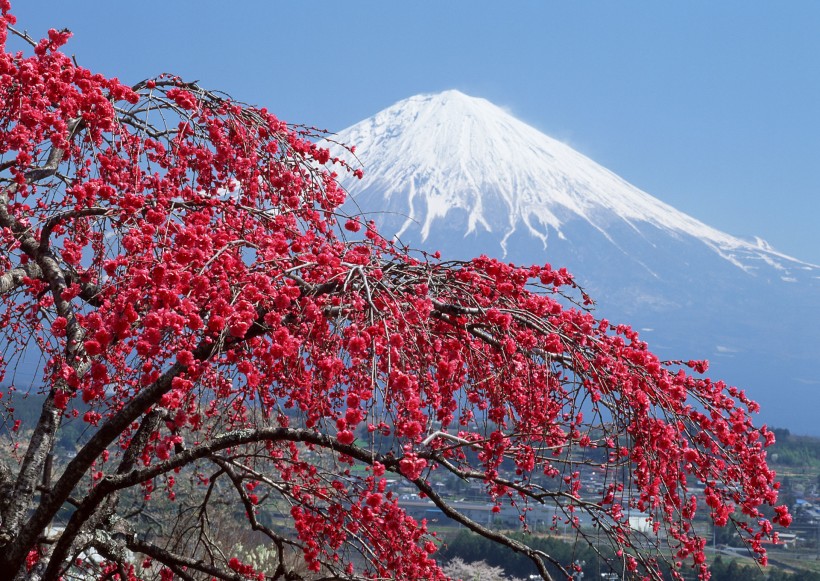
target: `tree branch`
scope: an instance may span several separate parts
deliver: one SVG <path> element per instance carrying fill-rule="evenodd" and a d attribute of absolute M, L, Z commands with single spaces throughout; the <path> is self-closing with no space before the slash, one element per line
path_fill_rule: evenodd
<path fill-rule="evenodd" d="M 29 183 L 38 181 L 50 176 L 54 175 L 62 162 L 65 154 L 65 150 L 52 146 L 49 152 L 49 156 L 45 165 L 28 170 L 25 174 L 26 179 Z M 72 139 L 76 132 L 80 130 L 84 123 L 81 117 L 69 120 L 67 125 L 68 131 L 68 142 Z"/>
<path fill-rule="evenodd" d="M 24 278 L 37 279 L 42 277 L 42 270 L 35 262 L 29 262 L 21 266 L 14 268 L 0 275 L 0 295 L 8 293 L 14 290 L 23 284 Z"/>
<path fill-rule="evenodd" d="M 516 552 L 520 552 L 527 556 L 535 565 L 544 580 L 549 581 L 553 580 L 542 559 L 547 559 L 569 577 L 571 576 L 560 563 L 552 557 L 542 551 L 537 551 L 526 545 L 499 532 L 490 529 L 472 520 L 452 507 L 425 481 L 420 478 L 412 482 L 420 491 L 424 492 L 443 513 L 451 519 L 462 524 L 474 532 L 499 544 L 506 546 Z"/>
<path fill-rule="evenodd" d="M 137 538 L 136 534 L 132 534 L 125 541 L 126 547 L 132 551 L 144 554 L 162 563 L 180 573 L 184 572 L 186 568 L 191 569 L 228 581 L 247 581 L 246 577 L 232 571 L 220 568 L 208 563 L 173 553 L 167 550 Z M 194 579 L 190 575 L 182 574 L 183 578 Z"/>
<path fill-rule="evenodd" d="M 399 465 L 400 458 L 369 451 L 354 445 L 341 444 L 334 438 L 311 430 L 292 428 L 264 428 L 252 430 L 241 430 L 222 435 L 205 444 L 188 449 L 161 463 L 125 474 L 120 474 L 104 477 L 85 499 L 74 515 L 90 516 L 107 496 L 119 490 L 131 487 L 182 467 L 202 458 L 211 457 L 218 451 L 242 445 L 266 441 L 283 441 L 307 443 L 332 450 L 368 464 L 380 463 L 389 471 L 400 474 Z M 448 517 L 485 537 L 526 555 L 533 561 L 544 579 L 552 579 L 542 559 L 546 559 L 563 570 L 562 565 L 551 557 L 507 536 L 487 528 L 463 515 L 442 499 L 428 483 L 421 479 L 411 481 L 418 489 L 429 497 Z M 59 560 L 54 557 L 48 571 L 56 573 Z"/>

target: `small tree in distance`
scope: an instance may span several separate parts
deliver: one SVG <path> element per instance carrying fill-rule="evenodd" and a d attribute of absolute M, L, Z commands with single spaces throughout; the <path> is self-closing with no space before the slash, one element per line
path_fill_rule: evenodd
<path fill-rule="evenodd" d="M 457 557 L 448 562 L 443 569 L 446 575 L 454 579 L 459 579 L 463 581 L 521 581 L 520 579 L 507 577 L 501 568 L 488 565 L 482 561 L 468 563 Z"/>
<path fill-rule="evenodd" d="M 5 578 L 232 579 L 444 579 L 436 559 L 437 537 L 401 507 L 391 479 L 410 487 L 453 521 L 529 557 L 546 580 L 548 562 L 571 576 L 572 566 L 480 522 L 432 485 L 441 474 L 478 484 L 495 511 L 517 510 L 525 527 L 533 506 L 554 505 L 557 520 L 600 548 L 614 572 L 652 577 L 693 566 L 706 578 L 704 543 L 691 522 L 703 510 L 720 526 L 733 524 L 762 563 L 774 524 L 789 525 L 786 507 L 775 507 L 770 521 L 760 508 L 777 504 L 776 476 L 766 465 L 764 449 L 774 438 L 749 420 L 756 407 L 741 391 L 682 371 L 687 366 L 703 373 L 705 364 L 661 363 L 630 328 L 596 319 L 585 307 L 589 301 L 564 270 L 544 266 L 518 267 L 485 257 L 456 263 L 398 248 L 358 216 L 343 215 L 344 194 L 332 170 L 360 173 L 312 142 L 323 134 L 283 123 L 269 113 L 167 75 L 129 87 L 80 67 L 59 50 L 70 33 L 52 30 L 38 42 L 14 30 L 8 0 L 2 0 L 0 79 L 0 317 L 3 349 L 5 440 L 19 456 L 0 459 L 0 568 Z M 27 427 L 14 421 L 16 369 L 35 360 L 40 352 L 35 390 L 45 396 L 38 421 Z M 68 422 L 87 424 L 76 455 L 52 467 L 54 445 Z M 604 474 L 600 493 L 582 492 L 581 473 L 588 466 Z M 262 539 L 269 552 L 252 562 L 238 547 Z M 34 47 L 14 54 L 5 48 L 10 34 Z M 640 514 L 650 526 L 629 527 L 629 517 Z M 704 505 L 689 489 L 694 482 L 703 488 Z"/>

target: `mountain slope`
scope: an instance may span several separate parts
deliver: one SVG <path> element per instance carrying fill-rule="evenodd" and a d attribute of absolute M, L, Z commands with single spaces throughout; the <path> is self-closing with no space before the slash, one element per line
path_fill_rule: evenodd
<path fill-rule="evenodd" d="M 337 134 L 337 141 L 353 145 L 366 173 L 364 179 L 343 181 L 351 194 L 350 211 L 361 211 L 377 221 L 381 232 L 415 248 L 443 251 L 446 257 L 468 258 L 485 252 L 518 263 L 550 263 L 567 267 L 598 302 L 599 315 L 633 324 L 662 356 L 712 359 L 716 374 L 748 387 L 764 405 L 770 421 L 796 430 L 820 434 L 812 412 L 794 413 L 807 398 L 817 398 L 820 333 L 813 321 L 820 310 L 820 268 L 777 252 L 762 240 L 746 241 L 712 228 L 647 194 L 566 145 L 543 134 L 485 100 L 449 91 L 408 98 Z"/>

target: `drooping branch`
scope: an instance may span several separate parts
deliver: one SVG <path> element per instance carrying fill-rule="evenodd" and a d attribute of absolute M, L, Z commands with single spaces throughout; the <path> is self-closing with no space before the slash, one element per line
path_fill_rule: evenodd
<path fill-rule="evenodd" d="M 52 145 L 49 150 L 47 161 L 43 166 L 28 169 L 25 174 L 26 180 L 30 183 L 39 181 L 56 174 L 61 164 L 64 160 L 66 153 L 64 149 Z M 82 118 L 75 118 L 67 121 L 67 131 L 68 137 L 67 141 L 71 141 L 76 133 L 80 131 L 84 125 Z"/>
<path fill-rule="evenodd" d="M 381 460 L 397 466 L 397 462 L 354 446 L 341 444 L 333 438 L 309 430 L 282 428 L 269 428 L 254 430 L 243 430 L 219 436 L 208 443 L 185 450 L 166 461 L 153 466 L 105 477 L 91 491 L 72 515 L 64 533 L 54 548 L 46 576 L 56 577 L 76 535 L 87 520 L 96 513 L 102 502 L 115 492 L 129 488 L 192 463 L 197 460 L 210 457 L 219 451 L 247 444 L 266 441 L 272 442 L 283 441 L 308 443 L 346 454 L 368 464 Z M 59 481 L 55 489 L 60 485 Z"/>
<path fill-rule="evenodd" d="M 543 562 L 545 558 L 569 577 L 571 577 L 562 564 L 544 552 L 536 550 L 500 532 L 488 528 L 469 518 L 455 509 L 438 494 L 428 482 L 422 479 L 418 479 L 412 482 L 450 519 L 463 525 L 472 531 L 486 538 L 509 548 L 515 552 L 519 552 L 525 555 L 534 563 L 543 579 L 549 581 L 553 579 Z"/>
<path fill-rule="evenodd" d="M 278 564 L 276 570 L 273 574 L 274 579 L 284 576 L 286 580 L 289 576 L 289 572 L 286 566 L 285 557 L 285 546 L 290 545 L 296 547 L 300 546 L 296 542 L 276 533 L 268 527 L 259 522 L 256 516 L 255 508 L 242 484 L 241 477 L 230 463 L 220 457 L 211 457 L 212 461 L 222 468 L 231 481 L 237 494 L 240 498 L 245 509 L 245 513 L 252 530 L 262 533 L 271 540 L 276 548 Z M 264 477 L 259 474 L 253 475 L 260 480 L 265 481 Z"/>
<path fill-rule="evenodd" d="M 106 216 L 112 211 L 108 208 L 96 207 L 69 211 L 57 214 L 49 218 L 43 226 L 40 236 L 39 250 L 41 254 L 48 252 L 50 245 L 50 237 L 54 229 L 58 224 L 84 217 L 93 216 Z"/>
<path fill-rule="evenodd" d="M 84 521 L 96 512 L 97 508 L 104 500 L 117 491 L 127 489 L 163 474 L 167 474 L 203 458 L 210 458 L 231 474 L 230 467 L 215 457 L 216 452 L 258 442 L 299 442 L 331 450 L 337 454 L 348 456 L 368 465 L 381 464 L 388 470 L 398 475 L 402 474 L 400 467 L 401 457 L 381 454 L 350 444 L 342 444 L 335 438 L 310 430 L 290 428 L 266 428 L 268 429 L 243 430 L 219 436 L 208 443 L 182 451 L 170 459 L 152 466 L 104 477 L 83 501 L 74 514 L 66 530 L 78 530 Z M 487 538 L 525 555 L 533 561 L 544 579 L 552 579 L 542 560 L 547 560 L 564 572 L 563 565 L 548 554 L 534 550 L 530 547 L 497 531 L 488 528 L 467 517 L 439 495 L 426 480 L 420 478 L 410 481 L 452 520 Z M 70 544 L 70 538 L 64 533 L 54 550 L 47 575 L 56 575 Z M 245 496 L 247 513 L 252 514 L 252 506 Z M 255 530 L 263 529 L 251 516 Z M 271 532 L 273 541 L 282 541 L 281 537 Z"/>
<path fill-rule="evenodd" d="M 176 576 L 188 580 L 193 581 L 194 577 L 188 572 L 190 570 L 208 574 L 214 578 L 229 581 L 240 581 L 244 578 L 237 574 L 214 566 L 204 561 L 192 559 L 182 555 L 175 554 L 163 548 L 139 539 L 136 535 L 131 535 L 125 539 L 125 546 L 130 550 L 148 556 L 172 570 Z"/>

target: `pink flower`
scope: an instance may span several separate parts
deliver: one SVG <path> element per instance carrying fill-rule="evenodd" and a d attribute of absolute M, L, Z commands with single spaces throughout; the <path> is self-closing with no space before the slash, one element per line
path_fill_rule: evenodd
<path fill-rule="evenodd" d="M 193 364 L 195 360 L 193 355 L 190 351 L 186 350 L 182 350 L 177 353 L 177 362 L 181 365 L 187 367 Z"/>
<path fill-rule="evenodd" d="M 347 430 L 341 430 L 337 435 L 337 439 L 341 444 L 348 445 L 352 444 L 355 440 L 355 436 L 351 431 Z"/>

